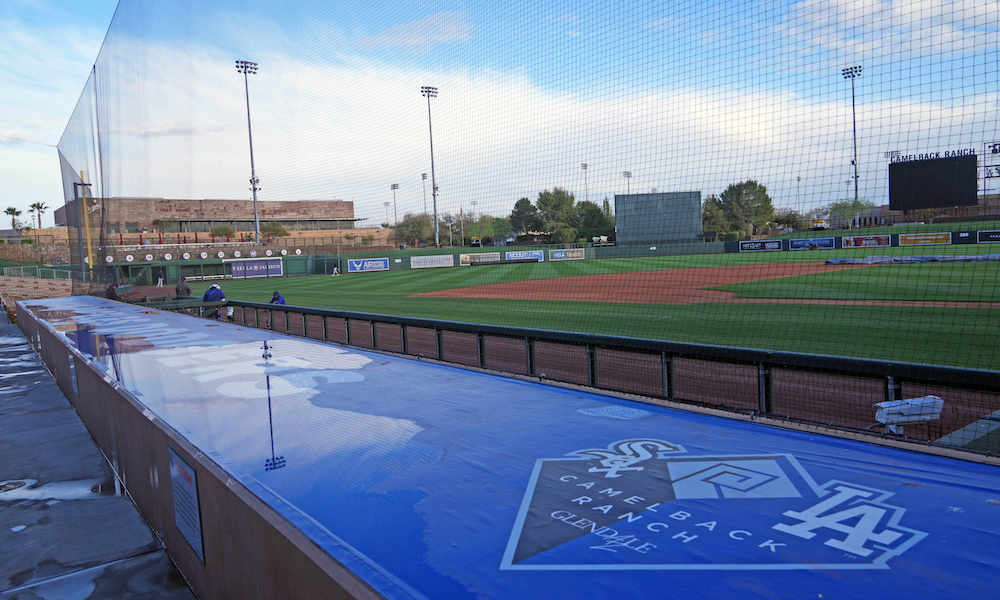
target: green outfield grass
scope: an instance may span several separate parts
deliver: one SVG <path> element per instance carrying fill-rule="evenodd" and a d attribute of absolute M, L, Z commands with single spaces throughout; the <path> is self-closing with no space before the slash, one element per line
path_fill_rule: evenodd
<path fill-rule="evenodd" d="M 879 252 L 852 250 L 680 256 L 398 271 L 376 273 L 226 281 L 221 284 L 229 298 L 267 303 L 273 290 L 279 290 L 292 305 L 491 324 L 816 353 L 995 369 L 1000 368 L 996 339 L 1000 339 L 1000 311 L 982 308 L 949 308 L 751 303 L 709 303 L 693 305 L 665 305 L 554 301 L 490 300 L 411 297 L 417 293 L 469 286 L 569 276 L 699 267 L 814 261 L 835 255 L 914 254 L 913 248 L 889 248 Z M 849 299 L 996 300 L 1000 263 L 959 263 L 947 264 L 878 266 L 731 286 L 737 293 L 757 296 Z M 986 245 L 961 247 L 963 255 L 988 252 L 996 249 Z M 931 249 L 943 255 L 956 248 L 944 246 Z M 773 290 L 753 287 L 771 285 Z M 198 293 L 208 284 L 199 284 Z"/>
<path fill-rule="evenodd" d="M 712 288 L 734 292 L 742 298 L 786 298 L 811 299 L 934 301 L 957 301 L 1000 302 L 1000 262 L 988 263 L 936 263 L 869 266 L 833 272 L 797 276 L 720 286 Z"/>

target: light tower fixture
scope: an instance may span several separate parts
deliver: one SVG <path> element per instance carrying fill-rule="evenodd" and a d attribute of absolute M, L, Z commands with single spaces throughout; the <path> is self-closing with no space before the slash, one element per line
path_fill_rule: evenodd
<path fill-rule="evenodd" d="M 399 188 L 399 183 L 393 183 L 390 187 L 393 194 L 393 207 L 394 223 L 394 227 L 398 227 L 398 216 L 397 195 L 397 191 Z"/>
<path fill-rule="evenodd" d="M 588 177 L 587 179 L 589 165 L 586 161 L 579 164 L 581 169 L 584 173 L 585 181 L 585 200 L 589 201 L 589 194 Z"/>
<path fill-rule="evenodd" d="M 854 80 L 861 76 L 863 68 L 861 65 L 847 67 L 842 69 L 842 76 L 851 81 L 852 103 L 852 119 L 853 141 L 853 157 L 852 164 L 854 168 L 854 199 L 856 205 L 858 201 L 858 174 L 857 151 L 856 117 L 855 98 L 855 85 Z"/>
<path fill-rule="evenodd" d="M 428 177 L 427 173 L 421 173 L 422 186 L 423 190 L 423 213 L 427 215 L 426 192 L 426 181 Z"/>
<path fill-rule="evenodd" d="M 259 180 L 255 174 L 255 170 L 252 139 L 252 132 L 250 110 L 248 87 L 248 74 L 257 74 L 258 68 L 258 63 L 252 61 L 242 60 L 236 60 L 235 65 L 236 71 L 244 75 L 245 90 L 250 156 L 251 176 L 249 181 L 252 194 L 252 198 L 255 233 L 255 244 L 260 244 L 260 228 L 257 205 L 257 192 L 259 189 Z"/>
<path fill-rule="evenodd" d="M 622 173 L 622 174 L 626 181 L 627 185 L 627 194 L 630 194 L 630 180 L 632 177 L 632 172 L 628 170 L 627 170 Z"/>
<path fill-rule="evenodd" d="M 440 247 L 437 207 L 438 187 L 436 183 L 436 179 L 434 163 L 433 138 L 432 130 L 431 107 L 430 99 L 438 96 L 438 88 L 431 86 L 422 86 L 420 89 L 422 95 L 427 98 L 429 135 L 431 160 L 432 196 L 433 210 L 434 238 L 435 246 Z"/>

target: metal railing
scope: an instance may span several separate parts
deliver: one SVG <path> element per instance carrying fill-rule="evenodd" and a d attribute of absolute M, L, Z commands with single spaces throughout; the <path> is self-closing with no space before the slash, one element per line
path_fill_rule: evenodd
<path fill-rule="evenodd" d="M 328 341 L 619 392 L 630 393 L 748 415 L 808 423 L 857 432 L 870 432 L 877 423 L 874 404 L 934 393 L 944 398 L 946 410 L 937 418 L 905 424 L 905 435 L 885 432 L 881 435 L 989 454 L 1000 454 L 1000 441 L 990 433 L 1000 427 L 1000 371 L 845 357 L 512 327 L 293 306 L 231 301 L 235 322 L 248 326 Z"/>
<path fill-rule="evenodd" d="M 12 277 L 44 279 L 71 280 L 71 271 L 68 269 L 58 269 L 45 267 L 31 266 L 9 266 L 3 268 L 3 276 Z"/>

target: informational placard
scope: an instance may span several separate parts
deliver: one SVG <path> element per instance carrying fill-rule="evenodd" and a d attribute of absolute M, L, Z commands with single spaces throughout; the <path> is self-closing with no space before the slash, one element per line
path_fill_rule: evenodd
<path fill-rule="evenodd" d="M 523 250 L 521 251 L 509 251 L 505 252 L 505 260 L 511 261 L 526 260 L 537 260 L 539 263 L 544 261 L 544 250 Z"/>
<path fill-rule="evenodd" d="M 495 263 L 501 261 L 501 254 L 498 252 L 485 252 L 483 253 L 459 254 L 459 260 L 460 266 L 464 266 Z"/>
<path fill-rule="evenodd" d="M 231 267 L 231 277 L 236 278 L 277 277 L 283 276 L 283 263 L 280 257 L 274 258 L 237 259 L 224 260 L 223 263 L 229 263 Z"/>
<path fill-rule="evenodd" d="M 983 230 L 977 232 L 977 243 L 1000 243 L 1000 230 Z"/>
<path fill-rule="evenodd" d="M 781 240 L 756 240 L 754 241 L 740 241 L 740 252 L 782 251 L 782 244 Z"/>
<path fill-rule="evenodd" d="M 199 558 L 204 562 L 203 542 L 196 471 L 172 449 L 168 447 L 175 526 Z"/>
<path fill-rule="evenodd" d="M 378 258 L 348 259 L 348 273 L 358 273 L 380 271 L 385 271 L 389 270 L 389 257 Z"/>
<path fill-rule="evenodd" d="M 824 237 L 820 238 L 789 239 L 789 250 L 807 250 L 830 249 L 835 249 L 836 245 L 835 238 L 831 237 Z"/>
<path fill-rule="evenodd" d="M 847 248 L 891 247 L 891 235 L 884 235 L 852 236 L 846 236 L 841 238 L 842 242 L 842 247 Z"/>
<path fill-rule="evenodd" d="M 576 248 L 570 249 L 549 250 L 549 260 L 552 261 L 579 260 L 585 259 L 585 249 L 581 248 Z"/>
<path fill-rule="evenodd" d="M 446 255 L 438 255 L 416 256 L 412 256 L 410 260 L 410 267 L 416 269 L 427 268 L 454 267 L 454 256 L 450 254 Z"/>
<path fill-rule="evenodd" d="M 899 246 L 947 245 L 952 244 L 952 236 L 951 232 L 936 232 L 934 233 L 919 233 L 899 234 Z"/>

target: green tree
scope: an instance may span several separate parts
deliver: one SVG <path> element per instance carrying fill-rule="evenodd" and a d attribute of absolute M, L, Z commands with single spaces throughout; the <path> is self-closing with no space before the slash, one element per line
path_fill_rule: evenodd
<path fill-rule="evenodd" d="M 787 209 L 775 213 L 772 220 L 776 223 L 800 232 L 808 228 L 809 222 L 806 216 L 793 209 Z"/>
<path fill-rule="evenodd" d="M 607 235 L 608 227 L 608 220 L 605 214 L 597 204 L 589 201 L 583 201 L 576 204 L 577 219 L 579 236 L 589 241 L 592 237 L 603 235 Z"/>
<path fill-rule="evenodd" d="M 268 234 L 274 237 L 281 237 L 290 235 L 285 227 L 279 222 L 270 221 L 268 222 L 261 223 L 260 227 L 261 233 L 266 235 Z"/>
<path fill-rule="evenodd" d="M 530 231 L 536 231 L 542 228 L 542 223 L 538 210 L 528 198 L 524 197 L 517 201 L 509 218 L 512 228 L 522 234 L 525 234 Z"/>
<path fill-rule="evenodd" d="M 570 227 L 563 227 L 556 230 L 552 235 L 553 241 L 566 244 L 575 242 L 578 237 L 577 229 Z"/>
<path fill-rule="evenodd" d="M 418 214 L 407 213 L 398 225 L 396 229 L 399 239 L 404 242 L 416 245 L 420 242 L 430 242 L 433 238 L 433 220 L 432 216 L 424 213 Z"/>
<path fill-rule="evenodd" d="M 723 212 L 729 224 L 743 235 L 754 235 L 764 228 L 767 222 L 771 220 L 774 210 L 771 200 L 766 191 L 766 187 L 753 180 L 749 180 L 735 184 L 731 184 L 720 196 Z"/>
<path fill-rule="evenodd" d="M 44 212 L 48 210 L 48 206 L 43 202 L 35 202 L 30 205 L 30 212 L 31 212 L 37 215 L 38 225 L 38 229 L 42 229 L 42 216 Z"/>
<path fill-rule="evenodd" d="M 861 200 L 846 200 L 837 202 L 831 203 L 829 207 L 830 215 L 843 221 L 851 220 L 856 216 L 871 209 L 875 206 L 872 202 Z"/>
<path fill-rule="evenodd" d="M 16 230 L 17 226 L 16 217 L 22 215 L 21 211 L 13 207 L 8 207 L 4 212 L 11 217 L 11 228 Z"/>
<path fill-rule="evenodd" d="M 492 227 L 492 238 L 505 238 L 511 235 L 514 231 L 512 226 L 511 219 L 507 218 L 498 217 L 492 219 L 491 225 Z"/>
<path fill-rule="evenodd" d="M 219 237 L 232 236 L 234 233 L 234 229 L 232 226 L 225 224 L 220 224 L 212 227 L 210 231 L 213 236 Z"/>
<path fill-rule="evenodd" d="M 708 196 L 703 202 L 702 211 L 702 229 L 705 234 L 711 233 L 714 234 L 713 239 L 717 239 L 732 229 L 720 199 L 713 194 Z"/>
<path fill-rule="evenodd" d="M 543 228 L 550 233 L 564 228 L 576 228 L 576 213 L 574 209 L 574 196 L 562 188 L 556 187 L 552 191 L 546 190 L 540 192 L 536 204 L 542 220 Z"/>

